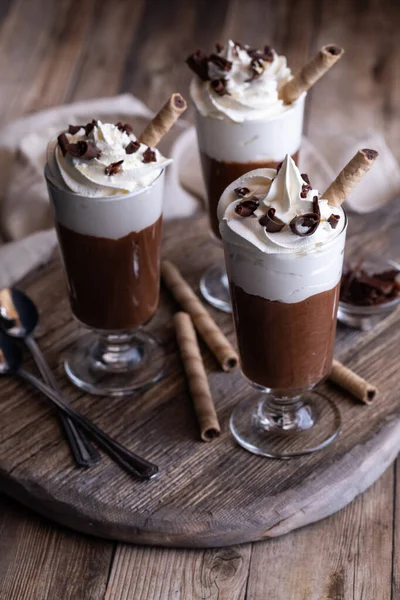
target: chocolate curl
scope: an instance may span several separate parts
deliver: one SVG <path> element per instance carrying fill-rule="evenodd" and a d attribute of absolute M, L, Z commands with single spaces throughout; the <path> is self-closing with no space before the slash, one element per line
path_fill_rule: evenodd
<path fill-rule="evenodd" d="M 144 131 L 138 139 L 142 143 L 155 148 L 159 142 L 172 127 L 179 117 L 187 109 L 187 104 L 183 97 L 178 93 L 174 93 L 167 102 L 148 125 Z"/>
<path fill-rule="evenodd" d="M 368 405 L 371 405 L 377 393 L 377 388 L 338 361 L 334 359 L 332 365 L 332 370 L 329 376 L 330 381 L 331 381 L 343 389 L 347 391 L 359 400 Z"/>
<path fill-rule="evenodd" d="M 322 47 L 316 55 L 290 80 L 281 88 L 279 95 L 285 104 L 291 104 L 301 96 L 301 94 L 309 90 L 343 55 L 344 51 L 343 49 L 333 45 L 327 45 Z"/>
<path fill-rule="evenodd" d="M 188 382 L 200 430 L 201 439 L 206 442 L 211 442 L 214 438 L 219 436 L 221 431 L 210 390 L 206 373 L 197 340 L 196 333 L 189 315 L 184 312 L 179 312 L 175 314 L 173 319 L 176 331 L 176 335 L 181 357 Z"/>
<path fill-rule="evenodd" d="M 161 264 L 161 274 L 164 282 L 177 301 L 190 316 L 198 332 L 220 364 L 223 370 L 227 372 L 232 371 L 238 366 L 238 356 L 233 347 L 204 307 L 196 295 L 181 275 L 179 271 L 173 263 L 165 259 Z"/>
<path fill-rule="evenodd" d="M 370 149 L 363 149 L 358 151 L 355 155 L 338 175 L 332 184 L 328 188 L 322 196 L 322 198 L 328 200 L 329 205 L 338 207 L 342 204 L 364 176 L 369 170 L 378 156 L 378 152 Z"/>

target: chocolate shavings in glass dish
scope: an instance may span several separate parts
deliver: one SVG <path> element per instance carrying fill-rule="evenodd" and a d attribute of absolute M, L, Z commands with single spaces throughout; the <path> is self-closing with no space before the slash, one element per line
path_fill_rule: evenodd
<path fill-rule="evenodd" d="M 370 273 L 362 269 L 362 263 L 353 269 L 348 267 L 344 270 L 341 281 L 340 296 L 340 300 L 345 303 L 362 306 L 369 306 L 382 304 L 390 301 L 400 296 L 400 271 L 396 269 L 391 269 L 380 272 Z"/>

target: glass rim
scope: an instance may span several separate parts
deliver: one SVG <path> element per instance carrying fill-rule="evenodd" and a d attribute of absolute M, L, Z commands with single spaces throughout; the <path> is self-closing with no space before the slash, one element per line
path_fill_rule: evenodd
<path fill-rule="evenodd" d="M 160 172 L 151 184 L 141 189 L 126 193 L 107 196 L 83 196 L 80 194 L 78 194 L 72 190 L 67 189 L 63 189 L 56 184 L 53 178 L 49 176 L 48 171 L 49 171 L 47 162 L 44 168 L 44 176 L 46 181 L 49 186 L 54 188 L 60 192 L 77 198 L 81 197 L 85 198 L 89 198 L 96 201 L 105 201 L 109 202 L 121 200 L 130 197 L 134 197 L 138 195 L 151 189 L 159 179 L 165 171 L 166 167 L 161 167 Z"/>
<path fill-rule="evenodd" d="M 302 252 L 301 250 L 293 252 L 262 252 L 255 246 L 246 240 L 244 241 L 252 247 L 250 249 L 247 245 L 244 247 L 239 243 L 224 240 L 224 236 L 221 234 L 222 243 L 240 248 L 241 251 L 252 252 L 256 252 L 264 257 L 265 256 L 270 257 L 274 257 L 278 256 L 283 258 L 285 257 L 289 258 L 294 256 L 298 257 L 309 256 L 314 254 L 322 250 L 328 249 L 347 232 L 348 221 L 347 212 L 342 208 L 345 219 L 344 225 L 341 231 L 334 237 L 326 243 L 322 244 L 319 246 L 315 246 L 308 252 L 306 251 Z M 238 234 L 234 234 L 242 239 Z"/>

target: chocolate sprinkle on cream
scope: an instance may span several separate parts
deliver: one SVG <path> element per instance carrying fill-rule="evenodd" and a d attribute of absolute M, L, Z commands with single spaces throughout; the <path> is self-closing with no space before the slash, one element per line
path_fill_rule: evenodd
<path fill-rule="evenodd" d="M 238 197 L 242 198 L 249 194 L 250 192 L 249 188 L 245 187 L 237 187 L 239 188 L 235 188 L 234 191 Z"/>
<path fill-rule="evenodd" d="M 262 60 L 259 58 L 253 58 L 250 65 L 251 73 L 251 74 L 249 78 L 244 81 L 249 82 L 250 82 L 260 77 L 263 73 L 265 69 Z"/>
<path fill-rule="evenodd" d="M 216 49 L 218 53 L 222 52 L 224 49 L 224 44 L 220 43 L 222 42 L 217 41 L 215 44 Z"/>
<path fill-rule="evenodd" d="M 211 54 L 208 59 L 208 61 L 213 63 L 219 69 L 224 72 L 228 72 L 231 70 L 232 66 L 232 62 L 229 61 L 223 57 L 218 55 L 219 54 Z"/>
<path fill-rule="evenodd" d="M 327 221 L 333 229 L 337 229 L 336 228 L 340 219 L 340 215 L 331 214 Z"/>
<path fill-rule="evenodd" d="M 77 141 L 79 142 L 73 144 L 69 143 L 67 147 L 67 153 L 68 153 L 77 158 L 83 158 L 88 159 L 99 158 L 101 154 L 101 150 L 100 150 L 91 142 L 81 141 Z"/>
<path fill-rule="evenodd" d="M 208 62 L 207 56 L 200 50 L 198 50 L 192 54 L 187 58 L 186 62 L 191 70 L 199 77 L 204 81 L 209 80 L 208 69 Z"/>
<path fill-rule="evenodd" d="M 310 185 L 306 183 L 302 185 L 302 190 L 300 194 L 300 197 L 304 199 L 305 198 L 307 197 L 309 191 L 312 189 Z"/>
<path fill-rule="evenodd" d="M 97 124 L 97 120 L 93 119 L 91 122 L 86 124 L 85 129 L 85 135 L 88 136 Z"/>
<path fill-rule="evenodd" d="M 307 184 L 310 186 L 311 186 L 311 183 L 309 177 L 306 173 L 302 173 L 301 176 L 301 177 L 306 183 Z"/>
<path fill-rule="evenodd" d="M 65 133 L 63 132 L 58 136 L 57 140 L 63 155 L 64 156 L 65 156 L 67 152 L 67 148 L 69 144 L 68 138 L 67 137 Z"/>
<path fill-rule="evenodd" d="M 252 200 L 246 200 L 242 202 L 235 207 L 235 212 L 242 217 L 248 217 L 252 215 L 257 209 L 259 205 L 259 201 L 255 199 L 250 199 Z"/>
<path fill-rule="evenodd" d="M 126 155 L 127 154 L 132 154 L 138 151 L 140 147 L 140 143 L 137 141 L 131 141 L 125 148 Z"/>
<path fill-rule="evenodd" d="M 132 133 L 133 133 L 133 128 L 131 125 L 127 123 L 124 124 L 120 121 L 116 123 L 116 127 L 121 131 L 126 133 L 128 135 Z"/>
<path fill-rule="evenodd" d="M 286 224 L 276 217 L 275 216 L 276 210 L 271 207 L 259 220 L 260 224 L 265 227 L 266 231 L 270 233 L 276 233 L 282 230 L 285 225 Z"/>
<path fill-rule="evenodd" d="M 111 176 L 116 174 L 122 170 L 122 164 L 124 161 L 122 158 L 122 160 L 112 163 L 105 168 L 105 174 Z"/>
<path fill-rule="evenodd" d="M 145 163 L 155 162 L 157 161 L 156 154 L 150 147 L 148 147 L 143 154 L 142 162 Z"/>
<path fill-rule="evenodd" d="M 68 129 L 68 133 L 72 135 L 75 135 L 80 129 L 86 127 L 82 125 L 69 125 Z"/>
<path fill-rule="evenodd" d="M 218 95 L 222 96 L 228 94 L 228 93 L 226 89 L 226 80 L 224 79 L 215 79 L 211 81 L 211 87 Z"/>
<path fill-rule="evenodd" d="M 317 215 L 319 219 L 321 218 L 321 214 L 320 209 L 318 196 L 316 194 L 313 198 L 313 213 L 315 213 Z"/>
<path fill-rule="evenodd" d="M 294 217 L 290 223 L 290 228 L 294 234 L 300 237 L 306 237 L 314 234 L 319 225 L 320 221 L 318 215 L 314 213 L 307 213 Z M 306 228 L 304 232 L 300 228 Z"/>

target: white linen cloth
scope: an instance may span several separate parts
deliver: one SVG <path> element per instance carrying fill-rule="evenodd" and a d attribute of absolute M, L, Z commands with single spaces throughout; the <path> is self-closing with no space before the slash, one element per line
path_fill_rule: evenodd
<path fill-rule="evenodd" d="M 53 108 L 19 119 L 0 130 L 0 244 L 0 288 L 15 283 L 31 270 L 48 260 L 56 244 L 56 237 L 53 229 L 47 192 L 43 174 L 46 146 L 49 139 L 70 124 L 86 123 L 94 118 L 112 122 L 120 121 L 132 123 L 135 133 L 139 134 L 154 114 L 140 100 L 129 94 L 87 101 Z M 359 212 L 370 212 L 389 202 L 400 193 L 400 168 L 380 134 L 362 132 L 359 137 L 343 134 L 325 141 L 324 147 L 318 151 L 307 139 L 303 139 L 301 155 L 301 171 L 309 173 L 314 187 L 323 192 L 358 148 L 369 147 L 378 150 L 380 154 L 377 164 L 364 179 L 346 203 L 347 209 Z M 175 160 L 167 170 L 164 213 L 165 220 L 181 217 L 188 217 L 201 207 L 204 193 L 195 129 L 181 118 L 160 144 L 160 151 Z"/>

